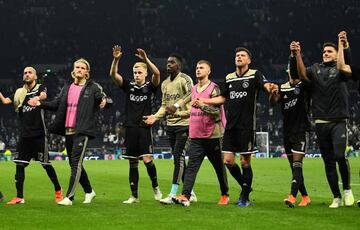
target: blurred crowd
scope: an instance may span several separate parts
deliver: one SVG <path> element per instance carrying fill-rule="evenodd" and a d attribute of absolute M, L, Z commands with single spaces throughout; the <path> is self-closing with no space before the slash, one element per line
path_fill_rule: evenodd
<path fill-rule="evenodd" d="M 246 46 L 253 54 L 252 67 L 260 70 L 270 81 L 281 82 L 287 80 L 285 71 L 289 54 L 289 44 L 293 39 L 302 42 L 305 64 L 321 61 L 321 44 L 326 41 L 336 41 L 337 33 L 342 30 L 347 30 L 354 62 L 359 64 L 360 36 L 360 28 L 353 23 L 360 20 L 360 1 L 354 0 L 339 1 L 315 0 L 310 1 L 296 0 L 220 0 L 206 1 L 144 0 L 140 1 L 60 0 L 55 1 L 37 0 L 16 0 L 10 1 L 0 0 L 0 25 L 3 30 L 0 40 L 1 48 L 0 91 L 5 95 L 11 95 L 22 83 L 22 68 L 28 65 L 33 65 L 38 69 L 39 81 L 47 85 L 50 99 L 54 97 L 63 84 L 71 80 L 70 75 L 73 61 L 82 56 L 91 62 L 91 77 L 102 85 L 107 94 L 114 99 L 114 105 L 111 109 L 102 111 L 98 120 L 99 137 L 93 145 L 97 147 L 119 148 L 124 142 L 124 101 L 122 91 L 113 84 L 108 75 L 112 57 L 111 49 L 114 44 L 121 45 L 124 53 L 120 63 L 120 73 L 127 78 L 132 78 L 132 65 L 136 60 L 134 54 L 137 47 L 143 48 L 162 71 L 162 80 L 167 76 L 164 71 L 167 56 L 173 52 L 179 53 L 185 58 L 184 71 L 194 77 L 194 67 L 198 59 L 208 59 L 212 64 L 212 78 L 217 82 L 222 82 L 226 73 L 234 71 L 234 49 L 238 46 Z M 269 143 L 272 151 L 283 151 L 282 142 L 282 117 L 278 106 L 272 107 L 268 105 L 267 98 L 263 95 L 258 102 L 258 131 L 269 132 Z M 18 123 L 12 107 L 0 106 L 0 138 L 5 145 L 14 148 L 18 138 Z M 349 124 L 349 143 L 355 149 L 359 149 L 360 145 L 359 117 L 360 99 L 353 84 L 349 86 L 351 95 L 351 118 Z M 160 122 L 153 126 L 153 134 L 155 146 L 168 146 L 164 122 Z M 54 151 L 64 150 L 63 138 L 50 136 L 50 149 Z M 315 135 L 311 132 L 310 151 L 317 151 Z M 161 96 L 160 91 L 155 100 L 156 106 L 160 105 Z M 46 118 L 51 121 L 53 115 L 49 113 Z"/>

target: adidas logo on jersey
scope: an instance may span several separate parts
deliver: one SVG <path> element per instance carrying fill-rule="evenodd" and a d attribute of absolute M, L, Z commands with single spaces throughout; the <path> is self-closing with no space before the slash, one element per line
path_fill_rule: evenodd
<path fill-rule="evenodd" d="M 346 136 L 347 135 L 343 134 L 342 133 L 341 138 L 346 138 Z"/>
<path fill-rule="evenodd" d="M 229 84 L 229 88 L 232 88 L 232 86 L 233 85 Z"/>
<path fill-rule="evenodd" d="M 284 95 L 284 99 L 287 99 L 289 97 L 286 95 Z"/>

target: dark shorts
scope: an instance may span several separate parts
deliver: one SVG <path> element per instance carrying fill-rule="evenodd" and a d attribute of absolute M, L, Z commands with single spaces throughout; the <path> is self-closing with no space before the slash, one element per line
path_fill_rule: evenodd
<path fill-rule="evenodd" d="M 38 137 L 30 137 L 28 138 L 20 137 L 18 142 L 17 149 L 18 153 L 14 160 L 15 164 L 29 164 L 30 160 L 33 159 L 38 162 L 42 164 L 50 164 L 49 160 L 49 156 L 47 138 L 44 136 L 40 136 Z"/>
<path fill-rule="evenodd" d="M 340 122 L 336 122 L 316 124 L 315 129 L 319 144 L 320 151 L 322 155 L 332 155 L 345 156 L 346 147 L 348 142 L 348 138 L 347 121 L 342 121 Z"/>
<path fill-rule="evenodd" d="M 126 127 L 125 141 L 126 151 L 123 155 L 124 158 L 133 159 L 137 159 L 141 158 L 145 155 L 152 155 L 152 139 L 151 128 L 147 127 Z"/>
<path fill-rule="evenodd" d="M 244 154 L 250 154 L 254 153 L 258 151 L 255 146 L 256 145 L 255 140 L 255 131 L 249 130 L 231 129 L 229 130 L 225 130 L 225 132 L 223 138 L 223 146 L 222 151 L 225 152 L 230 152 Z"/>
<path fill-rule="evenodd" d="M 308 132 L 304 133 L 293 134 L 289 136 L 285 136 L 284 139 L 284 145 L 286 154 L 298 153 L 299 154 L 305 154 L 308 141 Z"/>

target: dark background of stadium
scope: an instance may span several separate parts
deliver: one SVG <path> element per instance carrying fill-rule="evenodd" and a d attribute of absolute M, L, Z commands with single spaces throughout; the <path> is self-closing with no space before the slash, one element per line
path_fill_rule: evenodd
<path fill-rule="evenodd" d="M 235 0 L 183 1 L 169 0 L 121 1 L 79 0 L 75 1 L 57 0 L 52 1 L 42 0 L 0 0 L 0 67 L 0 90 L 5 95 L 11 95 L 15 89 L 21 86 L 22 71 L 25 66 L 32 65 L 37 68 L 39 77 L 49 88 L 49 97 L 53 97 L 65 81 L 71 80 L 70 75 L 73 61 L 81 57 L 88 59 L 91 64 L 91 77 L 102 84 L 116 102 L 114 108 L 101 115 L 110 124 L 98 123 L 103 133 L 120 132 L 123 109 L 122 94 L 113 84 L 108 75 L 112 57 L 111 47 L 116 43 L 123 47 L 123 57 L 120 62 L 120 71 L 124 77 L 132 78 L 132 65 L 136 60 L 134 54 L 137 47 L 143 48 L 162 70 L 162 80 L 166 77 L 164 70 L 167 56 L 173 52 L 181 53 L 185 60 L 184 71 L 194 78 L 196 61 L 207 58 L 212 64 L 212 78 L 223 79 L 226 73 L 234 71 L 234 49 L 238 46 L 245 46 L 253 53 L 252 67 L 261 70 L 269 80 L 279 82 L 286 80 L 285 70 L 289 53 L 289 44 L 293 39 L 301 42 L 306 64 L 321 61 L 323 41 L 331 41 L 337 44 L 337 35 L 340 30 L 347 30 L 354 63 L 360 64 L 360 26 L 360 0 L 310 0 L 306 1 L 296 0 Z M 270 132 L 273 147 L 281 145 L 281 117 L 276 108 L 273 112 L 263 98 L 259 105 L 259 130 Z M 16 140 L 17 129 L 13 109 L 9 107 L 0 106 L 1 132 L 0 138 L 8 145 L 13 135 Z M 359 121 L 359 98 L 354 86 L 351 90 L 351 111 L 355 129 Z M 360 135 L 358 129 L 352 131 L 354 147 L 360 145 Z M 161 139 L 160 133 L 155 138 Z M 158 128 L 162 129 L 161 122 Z"/>

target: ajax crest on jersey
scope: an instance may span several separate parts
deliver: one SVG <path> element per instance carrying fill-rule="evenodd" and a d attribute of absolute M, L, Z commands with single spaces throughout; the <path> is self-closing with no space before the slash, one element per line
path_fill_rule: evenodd
<path fill-rule="evenodd" d="M 294 94 L 297 95 L 300 93 L 300 88 L 296 87 L 294 90 Z"/>
<path fill-rule="evenodd" d="M 332 78 L 336 77 L 337 72 L 336 68 L 331 68 L 329 71 L 329 77 Z"/>
<path fill-rule="evenodd" d="M 243 89 L 244 88 L 248 88 L 249 86 L 249 82 L 248 81 L 244 81 L 242 84 Z"/>

